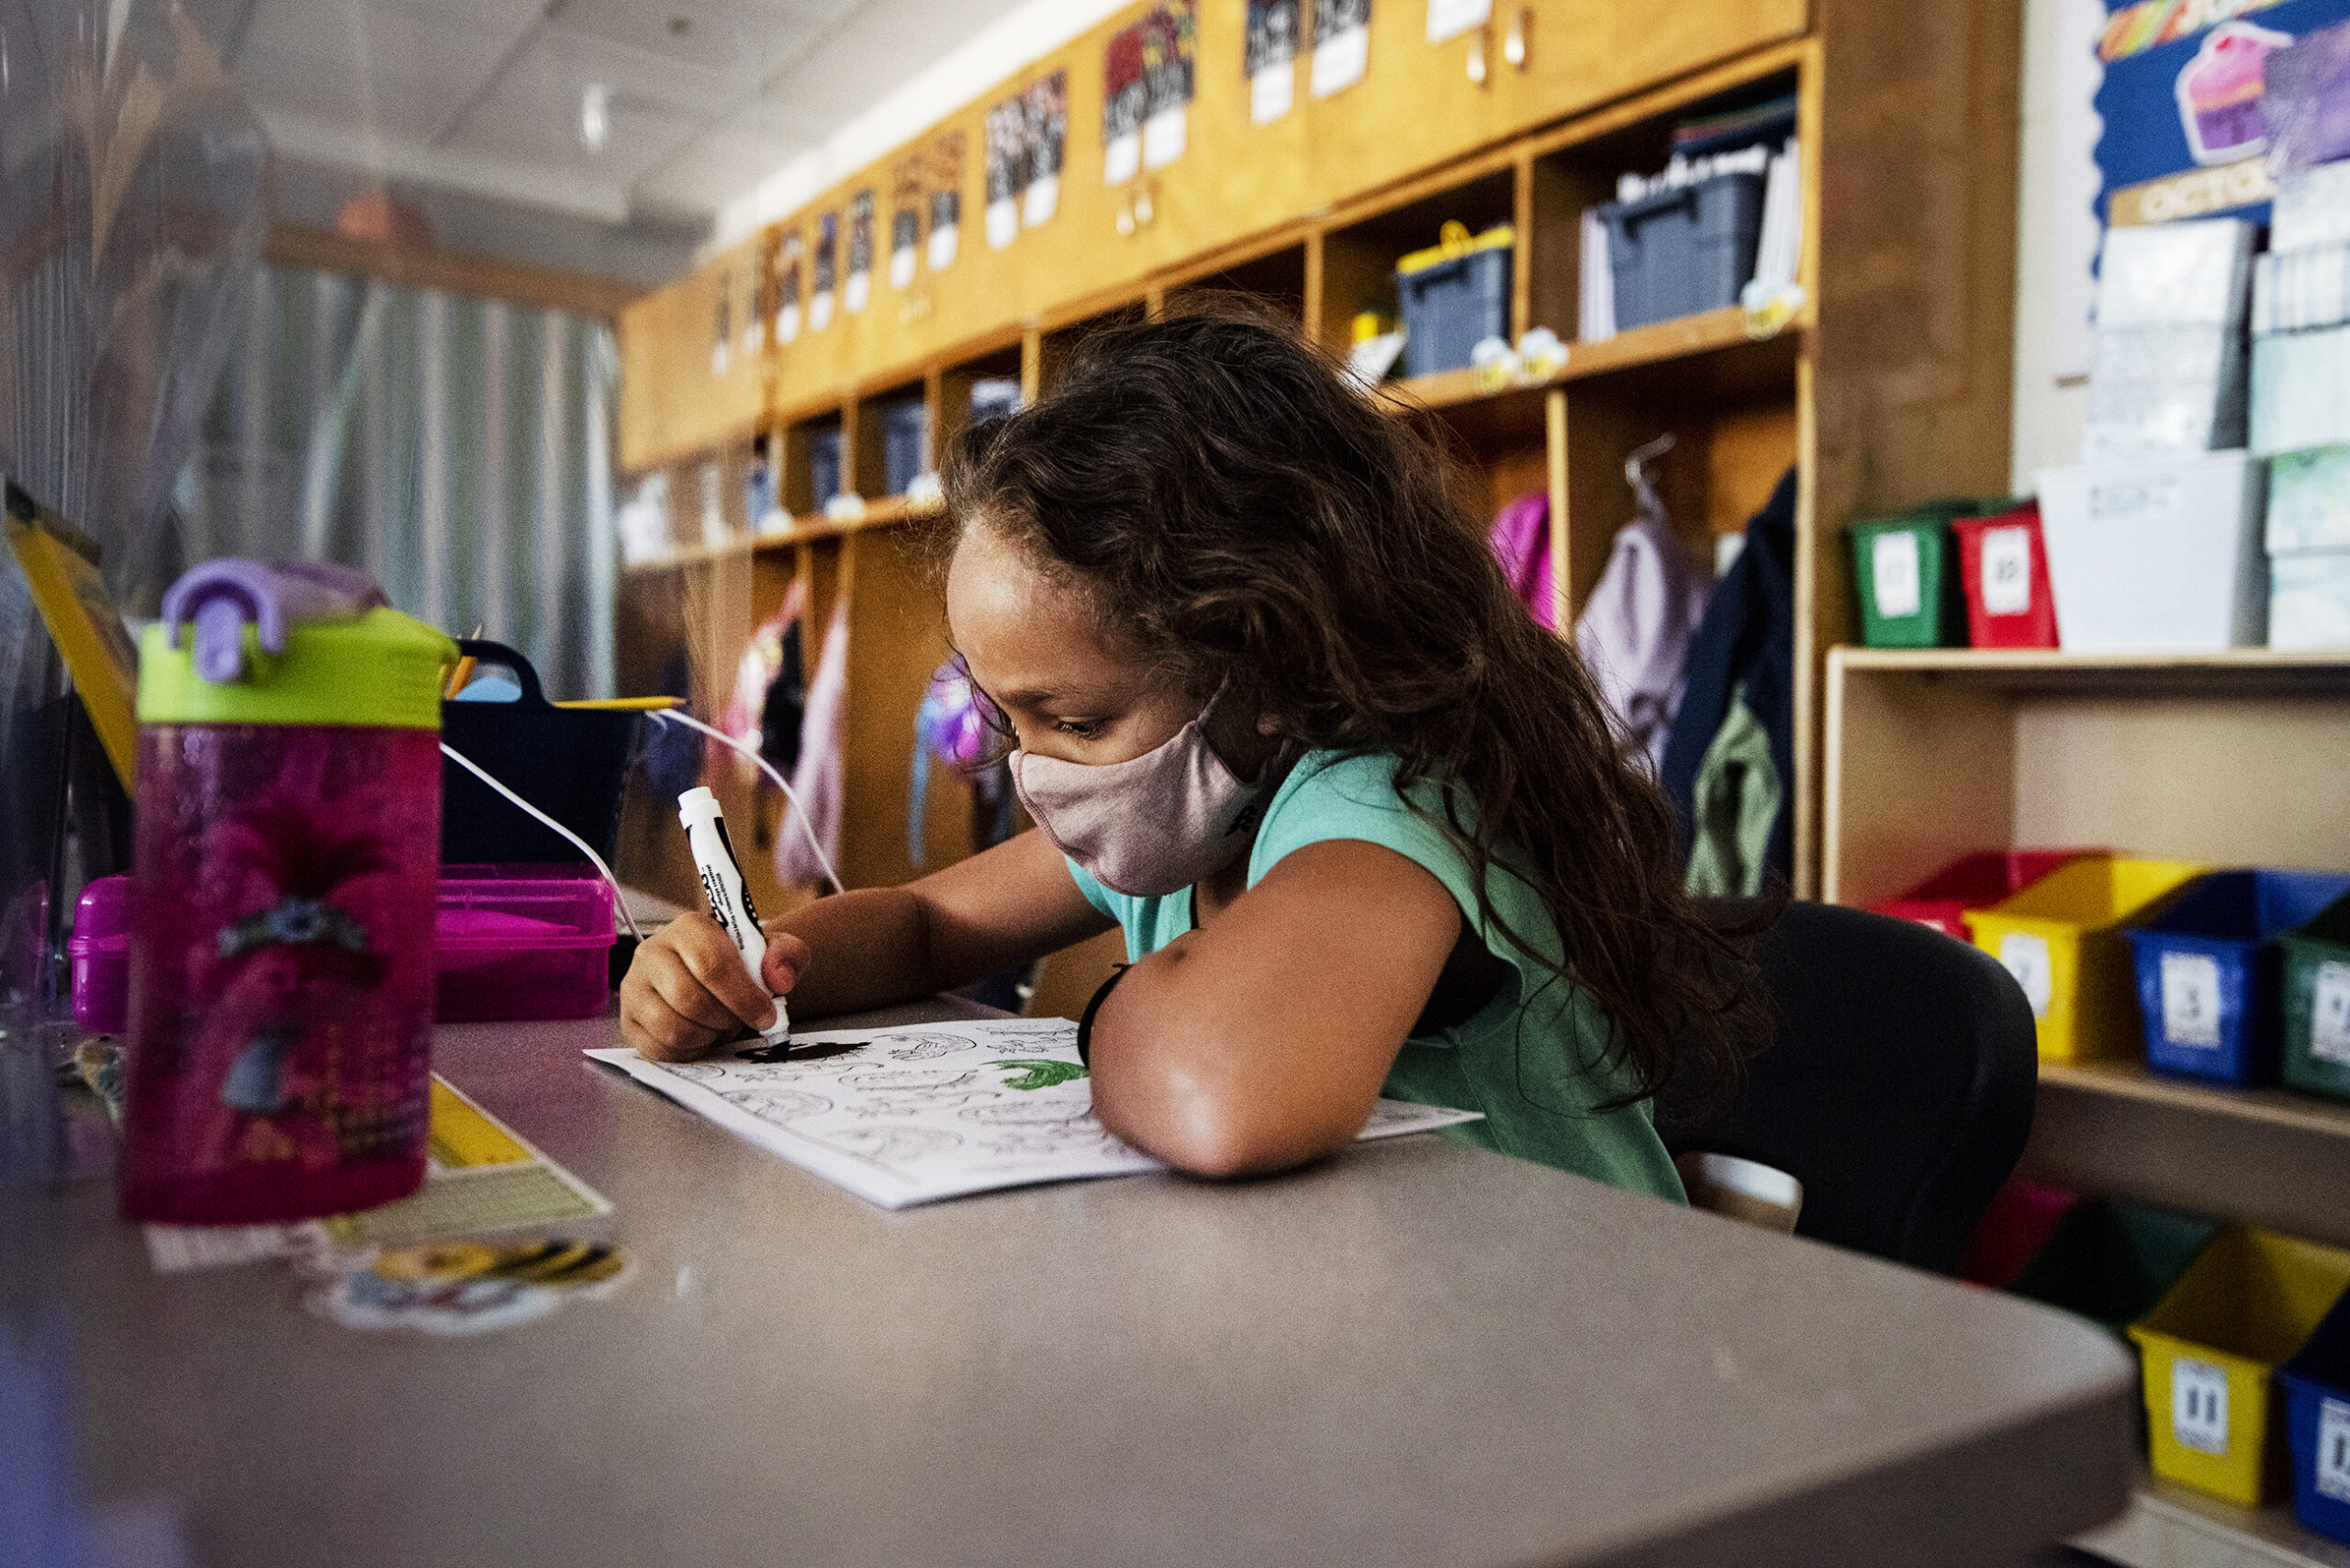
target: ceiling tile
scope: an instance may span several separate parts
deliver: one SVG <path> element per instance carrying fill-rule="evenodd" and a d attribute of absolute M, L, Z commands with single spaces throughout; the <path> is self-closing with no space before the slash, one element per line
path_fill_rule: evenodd
<path fill-rule="evenodd" d="M 433 139 L 486 82 L 513 41 L 512 36 L 381 5 L 362 6 L 342 0 L 259 0 L 232 73 L 255 106 L 300 114 L 416 140 Z"/>
<path fill-rule="evenodd" d="M 653 167 L 633 184 L 631 193 L 632 205 L 650 212 L 706 216 L 767 175 L 800 148 L 727 124 L 704 130 L 677 154 Z"/>
<path fill-rule="evenodd" d="M 476 104 L 454 131 L 442 139 L 442 145 L 625 186 L 683 148 L 701 127 L 698 119 L 663 106 L 616 95 L 609 106 L 609 138 L 602 151 L 589 151 L 579 139 L 580 106 L 576 95 L 553 101 L 501 90 Z"/>
<path fill-rule="evenodd" d="M 710 71 L 756 75 L 778 60 L 804 51 L 841 13 L 852 8 L 857 0 L 800 0 L 784 5 L 763 0 L 559 0 L 550 12 L 550 20 L 567 29 Z"/>

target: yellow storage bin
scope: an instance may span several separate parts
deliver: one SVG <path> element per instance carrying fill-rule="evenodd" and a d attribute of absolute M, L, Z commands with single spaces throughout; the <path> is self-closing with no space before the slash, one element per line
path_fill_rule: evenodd
<path fill-rule="evenodd" d="M 2286 1491 L 2285 1401 L 2271 1394 L 2271 1372 L 2295 1354 L 2350 1284 L 2350 1252 L 2249 1228 L 2229 1227 L 2217 1235 L 2154 1308 L 2127 1331 L 2143 1351 L 2143 1395 L 2148 1417 L 2152 1463 L 2157 1474 L 2249 1508 Z"/>
<path fill-rule="evenodd" d="M 1965 914 L 1975 944 L 2001 961 L 2018 980 L 2034 1009 L 2041 1057 L 2060 1061 L 2136 1054 L 2142 1047 L 2132 950 L 2119 928 L 2206 868 L 2195 864 L 2118 857 L 2084 859 L 2060 868 L 1995 906 Z"/>

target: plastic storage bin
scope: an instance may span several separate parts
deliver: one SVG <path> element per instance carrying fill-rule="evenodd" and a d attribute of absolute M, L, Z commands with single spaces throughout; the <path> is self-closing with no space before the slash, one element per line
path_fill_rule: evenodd
<path fill-rule="evenodd" d="M 2063 648 L 2080 653 L 2213 652 L 2264 643 L 2268 619 L 2268 566 L 2262 529 L 2266 465 L 2235 451 L 2044 471 L 2039 476 L 2043 536 Z"/>
<path fill-rule="evenodd" d="M 2281 956 L 2275 938 L 2288 929 L 2300 926 L 2350 890 L 2350 877 L 2328 873 L 2236 869 L 2199 878 L 2157 918 L 2125 933 L 2133 949 L 2136 980 L 2149 1065 L 2154 1070 L 2242 1085 L 2274 1082 L 2277 1072 L 2281 1030 L 2278 1002 Z"/>
<path fill-rule="evenodd" d="M 1923 510 L 1909 516 L 1856 521 L 1849 526 L 1864 644 L 1870 647 L 1927 648 L 1957 645 L 1964 641 L 1964 618 L 1949 529 L 1950 513 Z"/>
<path fill-rule="evenodd" d="M 2011 1176 L 1998 1188 L 1971 1238 L 1959 1275 L 1964 1282 L 1997 1289 L 2010 1285 L 2042 1252 L 2059 1223 L 2085 1198 L 2073 1189 Z"/>
<path fill-rule="evenodd" d="M 1870 905 L 1872 912 L 1918 922 L 1961 941 L 1971 940 L 1965 914 L 2009 898 L 2062 867 L 2083 858 L 2107 853 L 2100 850 L 2057 849 L 1990 852 L 1964 857 L 1898 896 Z"/>
<path fill-rule="evenodd" d="M 128 1021 L 130 934 L 130 879 L 125 875 L 92 879 L 79 898 L 73 927 L 66 945 L 71 974 L 72 1012 L 77 1025 L 93 1034 L 123 1034 Z"/>
<path fill-rule="evenodd" d="M 589 868 L 523 864 L 444 866 L 439 887 L 435 935 L 437 971 L 436 1017 L 442 1021 L 550 1019 L 589 1016 L 600 1011 L 609 993 L 610 952 L 615 943 L 613 896 L 610 885 Z"/>
<path fill-rule="evenodd" d="M 2350 897 L 2334 902 L 2304 925 L 2281 936 L 2281 1010 L 2284 1041 L 2282 1073 L 2286 1083 L 2295 1088 L 2350 1100 Z"/>
<path fill-rule="evenodd" d="M 2272 1371 L 2294 1357 L 2350 1285 L 2350 1252 L 2256 1230 L 2231 1226 L 2220 1231 L 2156 1306 L 2128 1331 L 2143 1354 L 2143 1391 L 2153 1468 L 2157 1474 L 2246 1507 L 2259 1507 L 2282 1479 L 2284 1455 L 2268 1387 Z"/>
<path fill-rule="evenodd" d="M 441 705 L 444 742 L 591 845 L 609 863 L 615 849 L 627 777 L 641 726 L 639 714 L 623 711 L 556 708 L 547 701 L 526 657 L 499 643 L 464 639 L 458 645 L 486 666 L 510 668 L 521 691 L 512 702 L 445 701 Z M 455 762 L 443 759 L 441 857 L 443 865 L 522 862 L 587 864 L 576 847 L 507 801 Z"/>
<path fill-rule="evenodd" d="M 1488 338 L 1508 339 L 1515 227 L 1501 224 L 1472 239 L 1464 225 L 1447 222 L 1438 245 L 1404 256 L 1397 264 L 1395 280 L 1405 336 L 1404 354 L 1411 375 L 1422 375 L 1470 366 L 1474 345 Z"/>
<path fill-rule="evenodd" d="M 901 497 L 922 470 L 929 427 L 927 407 L 920 398 L 903 399 L 885 406 L 879 414 L 884 453 L 885 495 Z"/>
<path fill-rule="evenodd" d="M 2338 1303 L 2291 1361 L 2281 1369 L 2277 1378 L 2284 1393 L 2295 1511 L 2304 1527 L 2336 1540 L 2350 1544 L 2350 1302 Z"/>
<path fill-rule="evenodd" d="M 2128 1327 L 2149 1313 L 2181 1277 L 2220 1226 L 2215 1221 L 2147 1205 L 2090 1198 L 2073 1206 L 2059 1219 L 2046 1241 L 2009 1288 L 2012 1294 L 2071 1312 L 2126 1338 Z"/>
<path fill-rule="evenodd" d="M 2057 622 L 2040 515 L 2035 504 L 1995 515 L 1953 521 L 1971 645 L 1978 647 L 2018 648 L 2054 648 L 2059 645 Z"/>
<path fill-rule="evenodd" d="M 2015 976 L 2034 1010 L 2041 1057 L 2058 1062 L 2132 1054 L 2139 1042 L 2132 958 L 2121 927 L 2203 870 L 2191 864 L 2117 857 L 2095 857 L 2064 867 L 1991 908 L 1967 912 L 1974 943 L 1994 956 Z"/>
<path fill-rule="evenodd" d="M 1766 176 L 1732 171 L 1634 200 L 1603 205 L 1595 210 L 1606 228 L 1617 330 L 1736 305 L 1754 270 Z"/>

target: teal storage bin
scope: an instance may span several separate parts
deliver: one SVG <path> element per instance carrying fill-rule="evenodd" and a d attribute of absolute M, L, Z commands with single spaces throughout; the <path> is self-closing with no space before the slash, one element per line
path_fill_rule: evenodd
<path fill-rule="evenodd" d="M 2350 1100 L 2350 896 L 2333 903 L 2307 924 L 2279 938 L 2282 950 L 2283 1080 L 2294 1089 Z"/>

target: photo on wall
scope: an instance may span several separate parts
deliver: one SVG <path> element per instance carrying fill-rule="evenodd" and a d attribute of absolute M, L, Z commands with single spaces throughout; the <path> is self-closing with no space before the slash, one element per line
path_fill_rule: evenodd
<path fill-rule="evenodd" d="M 725 376 L 731 368 L 732 333 L 733 279 L 731 274 L 722 271 L 715 276 L 715 330 L 711 360 L 711 375 L 718 376 Z"/>
<path fill-rule="evenodd" d="M 890 177 L 891 197 L 890 277 L 891 288 L 902 291 L 912 286 L 922 238 L 924 158 L 918 154 L 899 159 L 892 165 Z"/>
<path fill-rule="evenodd" d="M 927 158 L 930 212 L 929 263 L 933 271 L 943 270 L 953 263 L 957 253 L 967 138 L 961 130 L 945 132 L 933 142 Z"/>
<path fill-rule="evenodd" d="M 779 240 L 775 267 L 776 333 L 778 343 L 789 343 L 797 338 L 801 326 L 802 272 L 805 246 L 800 230 L 796 225 L 784 230 Z"/>
<path fill-rule="evenodd" d="M 1270 123 L 1288 116 L 1294 103 L 1295 60 L 1301 49 L 1301 0 L 1248 0 L 1243 68 L 1249 85 L 1251 119 L 1256 124 Z"/>
<path fill-rule="evenodd" d="M 1175 4 L 1159 6 L 1111 38 L 1106 46 L 1103 120 L 1105 184 L 1123 185 L 1143 168 L 1162 168 L 1181 155 L 1187 138 L 1187 107 L 1193 95 L 1196 45 L 1194 0 L 1180 0 Z"/>
<path fill-rule="evenodd" d="M 1032 84 L 1022 95 L 1026 126 L 1027 172 L 1022 201 L 1022 222 L 1024 227 L 1036 227 L 1049 220 L 1057 211 L 1059 179 L 1064 165 L 1067 123 L 1067 72 L 1059 71 Z"/>
<path fill-rule="evenodd" d="M 765 348 L 768 320 L 768 298 L 773 280 L 773 255 L 764 246 L 756 252 L 747 280 L 742 331 L 742 349 L 746 355 L 755 355 Z"/>
<path fill-rule="evenodd" d="M 1371 0 L 1315 0 L 1310 90 L 1315 98 L 1326 97 L 1355 84 L 1367 72 Z"/>
<path fill-rule="evenodd" d="M 1000 249 L 1009 245 L 1018 234 L 1020 197 L 1028 182 L 1028 129 L 1027 105 L 1024 95 L 1016 94 L 990 106 L 985 118 L 986 158 L 986 189 L 985 229 L 990 246 Z"/>
<path fill-rule="evenodd" d="M 876 192 L 870 187 L 856 192 L 851 200 L 847 252 L 847 274 L 844 289 L 844 306 L 848 313 L 863 311 L 869 298 L 876 237 Z"/>
<path fill-rule="evenodd" d="M 838 257 L 839 217 L 838 212 L 826 212 L 819 216 L 812 266 L 811 292 L 809 308 L 809 326 L 811 330 L 823 330 L 833 317 Z"/>

